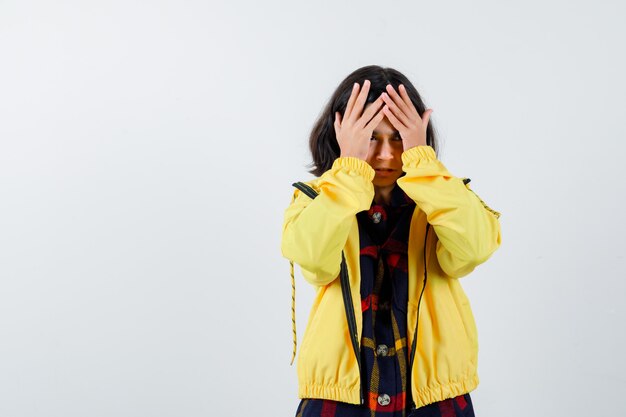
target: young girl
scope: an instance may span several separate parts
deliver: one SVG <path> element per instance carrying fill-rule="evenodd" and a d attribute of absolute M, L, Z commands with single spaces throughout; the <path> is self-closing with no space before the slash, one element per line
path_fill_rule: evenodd
<path fill-rule="evenodd" d="M 478 386 L 477 363 L 478 349 L 477 332 L 470 305 L 459 280 L 488 259 L 501 244 L 499 213 L 488 207 L 469 187 L 469 179 L 454 177 L 436 156 L 437 144 L 430 119 L 431 109 L 427 109 L 415 88 L 403 74 L 391 68 L 367 66 L 353 72 L 339 85 L 311 133 L 310 146 L 315 166 L 311 173 L 319 178 L 296 184 L 291 204 L 285 211 L 281 247 L 282 255 L 291 261 L 292 284 L 294 262 L 298 264 L 305 279 L 316 288 L 316 295 L 302 342 L 297 363 L 299 405 L 296 412 L 297 417 L 452 416 L 475 416 L 469 393 Z M 294 356 L 296 352 L 295 319 L 294 315 Z"/>

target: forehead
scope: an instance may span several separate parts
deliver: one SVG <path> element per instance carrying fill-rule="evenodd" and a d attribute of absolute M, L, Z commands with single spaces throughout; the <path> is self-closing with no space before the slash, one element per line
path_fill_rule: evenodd
<path fill-rule="evenodd" d="M 380 124 L 376 129 L 373 130 L 373 134 L 376 135 L 397 135 L 400 133 L 399 132 L 391 127 L 385 127 L 381 128 Z"/>
<path fill-rule="evenodd" d="M 398 135 L 399 133 L 393 126 L 389 121 L 387 117 L 384 117 L 378 125 L 373 131 L 373 135 L 380 136 L 380 135 L 389 136 L 394 135 Z"/>

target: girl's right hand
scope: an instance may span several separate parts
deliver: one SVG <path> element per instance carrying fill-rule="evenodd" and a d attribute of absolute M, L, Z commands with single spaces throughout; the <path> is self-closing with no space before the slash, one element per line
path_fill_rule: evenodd
<path fill-rule="evenodd" d="M 337 139 L 340 149 L 340 157 L 345 157 L 352 156 L 363 160 L 367 160 L 370 146 L 370 141 L 373 131 L 385 116 L 384 112 L 379 110 L 384 103 L 382 95 L 375 101 L 361 114 L 363 110 L 365 101 L 367 97 L 370 85 L 370 81 L 366 79 L 363 83 L 363 88 L 359 91 L 360 87 L 358 83 L 355 83 L 342 120 L 340 112 L 336 112 L 334 126 Z"/>

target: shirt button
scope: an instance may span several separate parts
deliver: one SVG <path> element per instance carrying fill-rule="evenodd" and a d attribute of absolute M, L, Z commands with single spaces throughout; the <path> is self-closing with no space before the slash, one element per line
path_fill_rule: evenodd
<path fill-rule="evenodd" d="M 385 394 L 382 394 L 378 396 L 378 401 L 379 405 L 384 406 L 388 405 L 390 403 L 390 399 L 389 395 Z"/>
<path fill-rule="evenodd" d="M 380 344 L 379 346 L 378 344 L 377 350 L 376 352 L 378 356 L 386 356 L 388 353 L 388 346 L 384 344 Z"/>

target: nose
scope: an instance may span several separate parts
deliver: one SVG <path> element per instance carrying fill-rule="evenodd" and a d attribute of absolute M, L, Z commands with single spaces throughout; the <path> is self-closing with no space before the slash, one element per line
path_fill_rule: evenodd
<path fill-rule="evenodd" d="M 390 142 L 391 141 L 382 141 L 382 144 L 381 144 L 377 153 L 376 158 L 379 160 L 392 160 L 394 157 L 392 150 L 393 150 L 392 146 Z"/>

